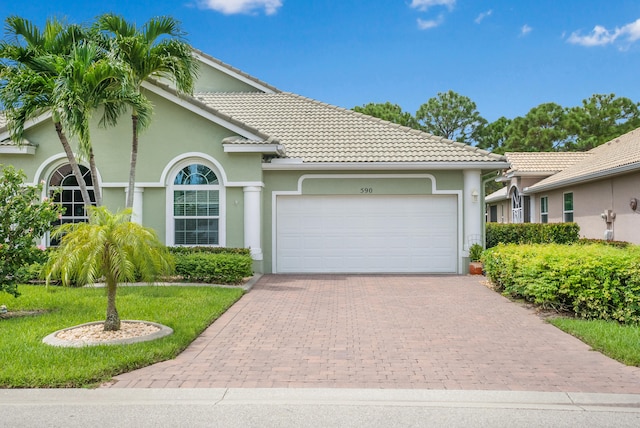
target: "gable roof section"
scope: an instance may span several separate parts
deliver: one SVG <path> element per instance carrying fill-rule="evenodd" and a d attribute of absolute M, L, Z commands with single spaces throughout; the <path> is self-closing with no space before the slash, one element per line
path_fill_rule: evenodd
<path fill-rule="evenodd" d="M 591 155 L 589 152 L 506 152 L 505 156 L 511 168 L 506 172 L 508 176 L 516 175 L 521 176 L 525 175 L 534 176 L 548 176 L 561 171 L 583 160 Z"/>
<path fill-rule="evenodd" d="M 199 50 L 192 48 L 195 57 L 204 64 L 216 69 L 236 79 L 248 84 L 261 91 L 269 93 L 275 93 L 282 92 L 273 86 L 250 75 Z"/>
<path fill-rule="evenodd" d="M 523 190 L 529 194 L 583 182 L 591 181 L 632 171 L 640 171 L 640 127 L 613 140 L 603 144 L 587 152 L 589 156 L 577 163 Z"/>
<path fill-rule="evenodd" d="M 418 162 L 495 164 L 497 168 L 503 167 L 504 160 L 502 156 L 406 127 L 290 93 L 202 93 L 194 95 L 198 100 L 227 116 L 239 121 L 276 139 L 285 146 L 287 157 L 300 158 L 305 163 L 363 163 L 386 162 L 401 163 Z"/>

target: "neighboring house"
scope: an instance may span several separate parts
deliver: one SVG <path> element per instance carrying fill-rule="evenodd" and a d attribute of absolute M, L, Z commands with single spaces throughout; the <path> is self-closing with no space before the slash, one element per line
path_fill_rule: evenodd
<path fill-rule="evenodd" d="M 281 91 L 203 53 L 194 52 L 202 66 L 194 97 L 180 96 L 170 86 L 157 82 L 146 82 L 143 89 L 156 107 L 151 127 L 141 134 L 133 219 L 155 229 L 166 245 L 205 245 L 250 248 L 256 272 L 290 273 L 307 272 L 347 273 L 352 272 L 395 272 L 464 273 L 469 243 L 477 242 L 482 234 L 482 202 L 479 196 L 484 175 L 507 167 L 504 157 L 382 120 Z M 0 122 L 0 163 L 23 169 L 32 183 L 45 182 L 48 190 L 61 187 L 65 222 L 86 220 L 83 204 L 49 117 L 45 115 L 32 122 L 26 131 L 27 144 L 19 147 L 9 141 L 5 122 Z M 114 129 L 93 128 L 92 138 L 105 205 L 114 210 L 124 207 L 129 168 L 130 122 L 125 116 Z"/>
<path fill-rule="evenodd" d="M 521 175 L 519 191 L 524 205 L 529 207 L 530 221 L 541 223 L 575 221 L 580 227 L 580 235 L 587 238 L 617 240 L 640 244 L 640 218 L 638 208 L 640 197 L 640 128 L 639 128 L 584 153 L 574 153 L 575 158 L 565 159 L 568 164 L 559 171 L 533 182 L 524 180 L 525 176 Z M 512 186 L 523 159 L 535 159 L 538 164 L 529 172 L 536 175 L 549 168 L 550 163 L 545 165 L 544 157 L 548 155 L 562 155 L 550 153 L 509 153 L 505 155 L 512 168 L 502 175 Z M 517 205 L 510 200 L 512 211 L 517 209 Z M 516 222 L 512 219 L 518 216 L 512 216 L 508 222 Z M 490 194 L 486 199 L 495 201 Z"/>
<path fill-rule="evenodd" d="M 505 154 L 509 166 L 496 181 L 505 182 L 505 187 L 484 198 L 487 205 L 487 222 L 514 223 L 537 222 L 535 201 L 531 201 L 530 197 L 523 193 L 523 189 L 557 173 L 584 159 L 589 155 L 583 152 L 510 152 Z"/>
<path fill-rule="evenodd" d="M 485 197 L 486 213 L 486 222 L 503 223 L 509 223 L 512 216 L 511 211 L 511 202 L 508 195 L 508 188 L 505 186 Z"/>

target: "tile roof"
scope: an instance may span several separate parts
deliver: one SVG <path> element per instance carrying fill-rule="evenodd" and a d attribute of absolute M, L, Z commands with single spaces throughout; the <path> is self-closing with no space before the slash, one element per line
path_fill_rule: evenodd
<path fill-rule="evenodd" d="M 194 97 L 211 108 L 267 135 L 284 145 L 288 158 L 301 158 L 305 162 L 493 162 L 504 162 L 504 157 L 469 146 L 406 127 L 290 93 L 198 93 Z"/>
<path fill-rule="evenodd" d="M 506 174 L 529 173 L 541 173 L 541 175 L 549 175 L 561 171 L 590 156 L 590 152 L 506 152 L 505 156 L 511 167 Z"/>
<path fill-rule="evenodd" d="M 555 188 L 582 181 L 586 181 L 634 170 L 640 170 L 640 127 L 613 140 L 603 144 L 587 152 L 589 155 L 579 162 L 525 189 L 529 193 L 544 189 Z"/>

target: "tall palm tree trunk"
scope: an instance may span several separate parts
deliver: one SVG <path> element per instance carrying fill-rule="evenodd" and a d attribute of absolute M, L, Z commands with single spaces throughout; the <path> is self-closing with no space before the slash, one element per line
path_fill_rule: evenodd
<path fill-rule="evenodd" d="M 129 177 L 128 190 L 126 204 L 126 208 L 133 208 L 135 185 L 135 180 L 137 159 L 138 149 L 138 114 L 134 111 L 132 115 L 132 142 L 130 160 L 130 170 Z"/>
<path fill-rule="evenodd" d="M 91 199 L 87 189 L 87 187 L 74 154 L 65 135 L 60 122 L 54 122 L 55 128 L 66 155 L 75 177 L 78 182 L 83 200 L 85 206 L 91 206 Z"/>
<path fill-rule="evenodd" d="M 92 147 L 89 150 L 89 162 L 94 191 L 95 202 L 97 206 L 102 206 L 102 198 L 101 189 L 100 185 L 98 181 L 97 166 L 96 168 L 94 153 Z"/>

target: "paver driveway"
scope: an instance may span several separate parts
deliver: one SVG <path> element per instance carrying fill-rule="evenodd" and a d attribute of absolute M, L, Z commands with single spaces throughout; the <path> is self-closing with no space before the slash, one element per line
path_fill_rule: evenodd
<path fill-rule="evenodd" d="M 623 365 L 589 349 L 587 345 L 546 323 L 531 311 L 512 302 L 482 285 L 480 277 L 461 276 L 310 275 L 299 276 L 269 275 L 261 278 L 254 288 L 213 324 L 176 359 L 117 376 L 111 387 L 293 387 L 407 388 L 632 393 L 640 393 L 640 369 Z"/>

